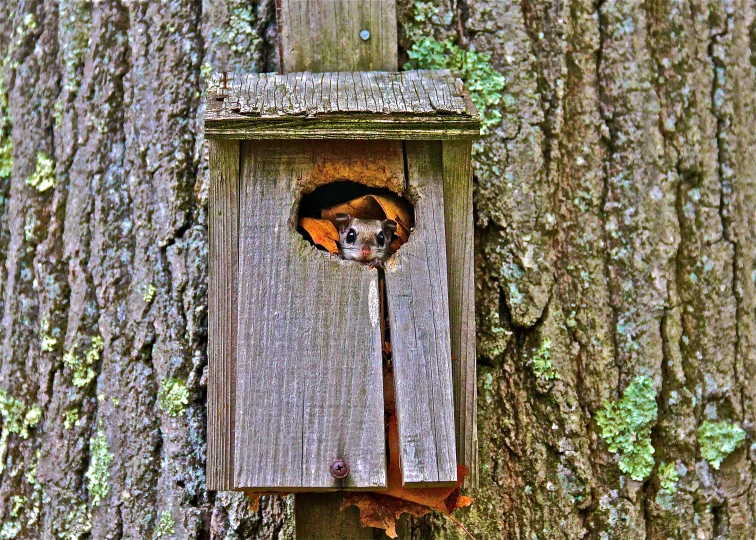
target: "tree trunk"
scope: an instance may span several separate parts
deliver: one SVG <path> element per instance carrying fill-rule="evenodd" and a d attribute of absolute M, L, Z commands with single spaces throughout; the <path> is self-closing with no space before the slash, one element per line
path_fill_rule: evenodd
<path fill-rule="evenodd" d="M 409 50 L 419 34 L 491 55 L 488 65 L 505 77 L 498 108 L 503 117 L 475 147 L 480 481 L 472 507 L 458 514 L 476 538 L 756 538 L 756 448 L 753 444 L 756 348 L 756 2 L 599 1 L 457 1 L 399 5 L 400 49 Z M 12 1 L 0 20 L 0 223 L 2 342 L 0 370 L 0 538 L 292 538 L 292 499 L 268 496 L 254 513 L 239 494 L 206 492 L 204 479 L 207 270 L 207 174 L 202 131 L 204 78 L 213 70 L 274 71 L 277 66 L 274 1 L 172 1 Z M 407 522 L 408 538 L 462 538 L 458 528 L 439 516 Z"/>

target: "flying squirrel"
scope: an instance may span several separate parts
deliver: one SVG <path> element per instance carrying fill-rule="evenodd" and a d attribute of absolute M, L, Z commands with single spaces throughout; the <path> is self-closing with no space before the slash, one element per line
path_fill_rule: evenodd
<path fill-rule="evenodd" d="M 375 220 L 352 218 L 349 214 L 337 213 L 334 220 L 339 233 L 339 251 L 341 258 L 348 260 L 354 260 L 368 265 L 372 268 L 383 268 L 383 264 L 388 258 L 391 253 L 390 248 L 397 226 L 396 222 L 390 219 L 380 220 Z"/>

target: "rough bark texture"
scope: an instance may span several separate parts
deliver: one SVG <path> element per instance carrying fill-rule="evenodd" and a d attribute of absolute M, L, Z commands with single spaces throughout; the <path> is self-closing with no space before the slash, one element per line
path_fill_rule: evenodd
<path fill-rule="evenodd" d="M 475 193 L 481 481 L 474 505 L 459 516 L 477 538 L 756 538 L 756 447 L 752 447 L 756 386 L 756 1 L 512 1 L 438 2 L 426 33 L 491 55 L 491 65 L 506 77 L 501 122 L 478 146 Z M 0 131 L 12 139 L 12 175 L 0 175 L 0 308 L 2 448 L 0 535 L 4 538 L 291 538 L 291 499 L 266 497 L 258 512 L 249 512 L 241 495 L 208 493 L 204 488 L 207 255 L 207 176 L 202 139 L 204 77 L 213 70 L 275 71 L 275 2 L 172 1 L 12 1 L 0 21 Z M 595 419 L 607 402 L 616 401 L 639 376 L 651 377 L 659 413 L 652 427 L 654 470 L 641 482 L 622 472 Z M 725 458 L 719 471 L 703 458 L 698 430 L 707 421 L 727 421 L 746 429 L 746 442 Z M 460 533 L 443 518 L 410 521 L 411 538 L 460 537 Z M 410 48 L 403 26 L 414 16 L 407 1 L 399 6 L 400 46 Z M 545 351 L 558 378 L 540 376 L 533 359 Z M 673 464 L 679 479 L 665 489 L 660 464 Z M 54 160 L 54 186 L 44 167 Z"/>

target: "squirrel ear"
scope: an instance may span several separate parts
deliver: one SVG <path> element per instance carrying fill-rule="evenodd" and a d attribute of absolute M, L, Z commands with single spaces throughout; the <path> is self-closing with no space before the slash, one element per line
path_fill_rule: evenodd
<path fill-rule="evenodd" d="M 351 215 L 344 213 L 336 213 L 334 216 L 334 220 L 335 224 L 340 232 L 347 228 L 350 224 L 352 220 Z"/>
<path fill-rule="evenodd" d="M 396 232 L 397 224 L 394 220 L 387 219 L 382 222 L 382 228 L 384 232 L 387 236 L 393 235 Z"/>

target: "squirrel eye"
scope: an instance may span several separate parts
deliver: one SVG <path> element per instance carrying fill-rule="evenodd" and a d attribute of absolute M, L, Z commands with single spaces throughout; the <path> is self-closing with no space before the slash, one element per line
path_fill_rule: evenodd
<path fill-rule="evenodd" d="M 384 245 L 385 239 L 384 233 L 382 231 L 377 234 L 377 242 L 380 247 L 381 247 Z"/>
<path fill-rule="evenodd" d="M 353 243 L 356 239 L 356 232 L 354 229 L 350 229 L 346 235 L 346 239 L 347 243 Z"/>

